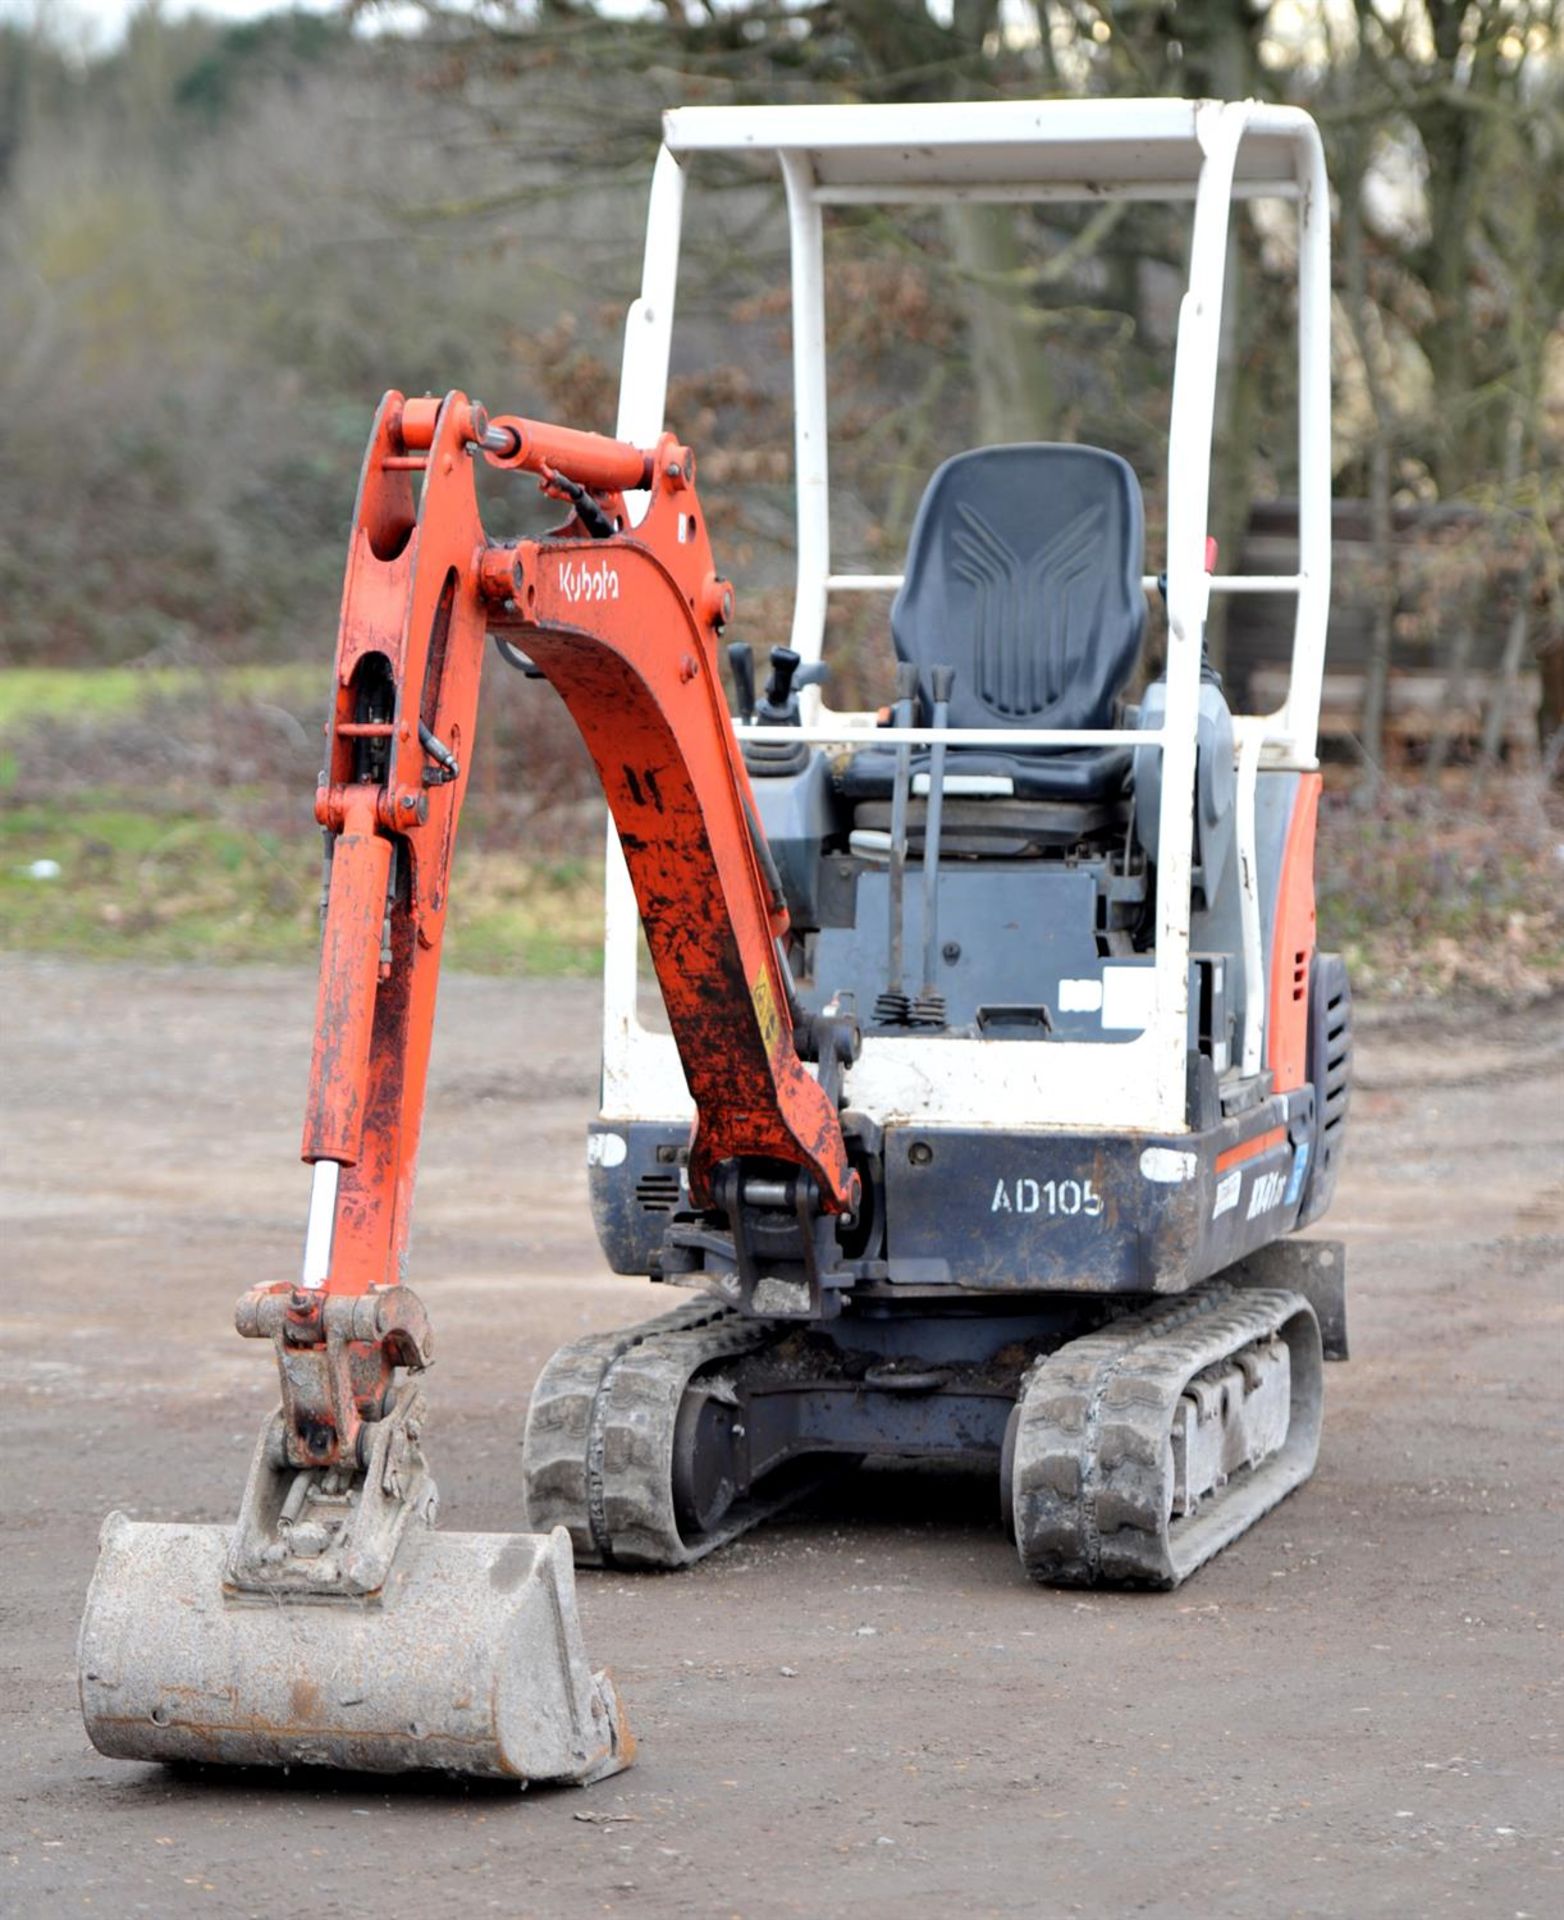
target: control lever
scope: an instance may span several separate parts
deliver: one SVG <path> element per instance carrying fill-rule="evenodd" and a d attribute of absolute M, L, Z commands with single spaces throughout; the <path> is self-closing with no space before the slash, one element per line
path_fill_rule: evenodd
<path fill-rule="evenodd" d="M 823 684 L 828 674 L 823 662 L 804 663 L 800 654 L 790 647 L 776 646 L 770 650 L 771 673 L 763 694 L 755 706 L 754 719 L 760 726 L 796 726 L 800 724 L 799 692 L 807 686 Z"/>
<path fill-rule="evenodd" d="M 735 641 L 727 647 L 727 656 L 739 707 L 738 718 L 745 723 L 752 722 L 755 716 L 756 697 L 753 650 L 747 642 Z"/>
<path fill-rule="evenodd" d="M 888 888 L 888 956 L 886 989 L 876 997 L 874 1019 L 881 1025 L 907 1025 L 912 1004 L 903 984 L 904 960 L 904 897 L 912 748 L 902 743 L 896 750 L 891 819 Z M 914 725 L 919 686 L 917 667 L 910 663 L 900 663 L 897 668 L 894 725 L 904 730 Z"/>
<path fill-rule="evenodd" d="M 947 748 L 943 737 L 937 737 L 931 748 L 923 857 L 923 907 L 924 953 L 922 985 L 910 1008 L 909 1025 L 940 1028 L 947 1024 L 946 1000 L 936 987 L 936 971 L 939 953 L 938 912 L 939 857 L 942 827 L 943 785 Z M 943 666 L 932 669 L 933 727 L 941 736 L 949 723 L 949 706 L 955 678 L 954 668 Z"/>

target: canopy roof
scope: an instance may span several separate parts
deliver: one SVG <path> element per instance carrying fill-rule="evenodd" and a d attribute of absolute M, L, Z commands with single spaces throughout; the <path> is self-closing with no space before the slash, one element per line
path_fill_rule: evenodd
<path fill-rule="evenodd" d="M 673 152 L 796 153 L 808 160 L 820 200 L 937 197 L 1003 198 L 1110 197 L 1182 198 L 1193 195 L 1204 155 L 1199 130 L 1200 101 L 1156 98 L 1124 100 L 1008 101 L 865 106 L 679 108 L 664 115 L 664 142 Z M 1294 110 L 1252 104 L 1252 127 L 1239 146 L 1234 186 L 1237 194 L 1296 194 L 1299 171 L 1298 135 L 1310 123 Z"/>

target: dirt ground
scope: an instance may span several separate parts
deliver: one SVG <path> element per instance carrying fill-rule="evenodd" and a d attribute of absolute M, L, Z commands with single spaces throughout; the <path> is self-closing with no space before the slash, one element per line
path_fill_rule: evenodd
<path fill-rule="evenodd" d="M 685 1575 L 579 1577 L 589 1650 L 615 1671 L 642 1744 L 635 1770 L 595 1788 L 525 1795 L 425 1780 L 184 1774 L 99 1759 L 84 1738 L 74 1691 L 74 1635 L 102 1514 L 231 1519 L 253 1435 L 275 1392 L 269 1355 L 231 1333 L 231 1303 L 244 1286 L 294 1269 L 306 1180 L 295 1156 L 313 993 L 304 974 L 135 969 L 14 960 L 0 964 L 6 1086 L 0 1488 L 0 1910 L 7 1915 L 575 1915 L 1214 1914 L 1546 1916 L 1564 1911 L 1564 1788 L 1559 1737 L 1564 1345 L 1564 1010 L 1370 1020 L 1363 1037 L 1351 1156 L 1329 1230 L 1350 1242 L 1353 1362 L 1330 1370 L 1326 1439 L 1316 1479 L 1175 1596 L 1084 1597 L 1029 1588 L 997 1524 L 992 1482 L 974 1477 L 871 1474 Z M 595 1101 L 595 986 L 451 978 L 445 986 L 412 1272 L 439 1328 L 433 1447 L 447 1525 L 499 1529 L 519 1523 L 518 1440 L 529 1385 L 548 1351 L 580 1331 L 645 1316 L 663 1296 L 603 1272 L 586 1213 L 582 1129 Z"/>

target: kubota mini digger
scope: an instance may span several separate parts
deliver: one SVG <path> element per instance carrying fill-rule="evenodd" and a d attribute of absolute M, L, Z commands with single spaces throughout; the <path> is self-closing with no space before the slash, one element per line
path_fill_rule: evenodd
<path fill-rule="evenodd" d="M 1156 102 L 675 112 L 655 176 L 643 295 L 630 309 L 618 439 L 390 393 L 377 416 L 355 513 L 318 817 L 328 840 L 327 906 L 304 1157 L 314 1168 L 302 1274 L 247 1293 L 238 1325 L 276 1350 L 282 1406 L 261 1435 L 235 1529 L 108 1522 L 81 1636 L 82 1704 L 94 1743 L 121 1756 L 410 1767 L 586 1781 L 625 1765 L 631 1749 L 610 1683 L 587 1670 L 573 1607 L 571 1557 L 632 1568 L 693 1562 L 809 1487 L 830 1464 L 874 1455 L 989 1462 L 1024 1566 L 1045 1582 L 1174 1586 L 1310 1474 L 1319 1440 L 1322 1354 L 1345 1354 L 1341 1249 L 1284 1238 L 1328 1205 L 1344 1133 L 1350 1036 L 1345 972 L 1313 939 L 1314 746 L 1329 566 L 1327 198 L 1317 132 L 1291 109 Z M 456 822 L 470 761 L 481 654 L 487 636 L 564 700 L 593 757 L 612 816 L 602 1106 L 587 1143 L 594 1219 L 612 1266 L 692 1291 L 660 1319 L 561 1349 L 535 1387 L 520 1467 L 531 1534 L 441 1535 L 421 1435 L 429 1328 L 401 1273 Z M 1140 486 L 1121 458 L 1088 446 L 1018 445 L 957 452 L 931 476 L 899 578 L 830 570 L 820 220 L 832 202 L 1156 194 L 1196 203 L 1171 419 L 1166 674 L 1128 705 L 1148 605 Z M 734 596 L 713 563 L 692 453 L 662 428 L 684 166 L 700 150 L 774 152 L 784 173 L 792 228 L 799 541 L 794 646 L 776 649 L 762 690 L 745 647 L 728 649 L 740 713 L 735 727 L 718 664 Z M 1279 714 L 1235 719 L 1201 652 L 1209 593 L 1256 583 L 1209 573 L 1205 497 L 1229 204 L 1240 193 L 1291 199 L 1299 211 L 1301 555 L 1297 574 L 1262 584 L 1298 596 L 1292 695 Z M 825 708 L 821 646 L 829 592 L 894 589 L 889 718 Z M 484 533 L 473 482 L 476 462 L 531 474 L 569 513 L 553 535 L 506 543 Z M 662 988 L 667 1033 L 636 1017 L 636 924 Z"/>

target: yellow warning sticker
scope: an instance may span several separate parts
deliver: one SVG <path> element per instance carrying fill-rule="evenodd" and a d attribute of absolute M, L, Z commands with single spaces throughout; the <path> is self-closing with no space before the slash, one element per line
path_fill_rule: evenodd
<path fill-rule="evenodd" d="M 753 1006 L 768 1055 L 774 1052 L 781 1037 L 781 1020 L 769 974 L 763 970 L 752 983 L 751 994 Z"/>

